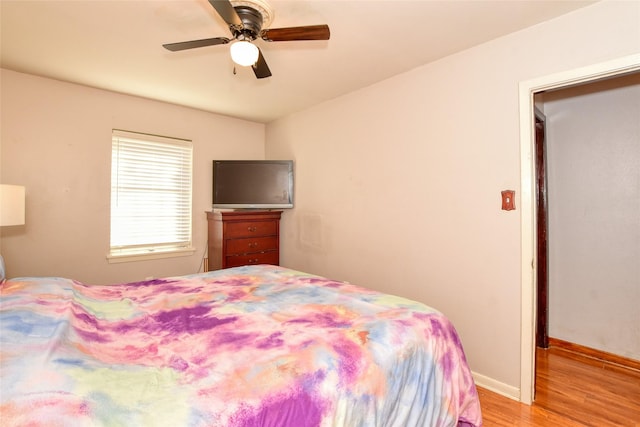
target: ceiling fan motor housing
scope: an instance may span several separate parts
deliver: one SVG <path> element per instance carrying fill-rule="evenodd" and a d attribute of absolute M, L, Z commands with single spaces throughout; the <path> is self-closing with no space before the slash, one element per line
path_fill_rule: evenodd
<path fill-rule="evenodd" d="M 263 23 L 263 19 L 261 13 L 255 9 L 251 8 L 252 7 L 241 5 L 243 6 L 234 6 L 234 8 L 239 17 L 242 22 L 242 27 L 240 28 L 232 27 L 233 36 L 239 40 L 255 40 L 260 33 Z"/>

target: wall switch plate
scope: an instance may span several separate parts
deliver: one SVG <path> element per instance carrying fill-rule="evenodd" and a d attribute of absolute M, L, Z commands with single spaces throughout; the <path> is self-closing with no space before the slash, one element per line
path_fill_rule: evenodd
<path fill-rule="evenodd" d="M 511 210 L 515 210 L 515 191 L 513 190 L 505 190 L 501 192 L 502 198 L 502 210 L 510 211 Z"/>

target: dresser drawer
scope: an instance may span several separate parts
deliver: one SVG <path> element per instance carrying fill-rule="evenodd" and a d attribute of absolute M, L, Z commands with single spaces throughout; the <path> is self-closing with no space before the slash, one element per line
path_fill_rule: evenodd
<path fill-rule="evenodd" d="M 208 256 L 206 268 L 209 271 L 246 265 L 264 264 L 279 265 L 279 228 L 282 211 L 251 210 L 243 211 L 215 211 L 207 212 L 208 234 Z"/>
<path fill-rule="evenodd" d="M 255 221 L 253 222 L 230 222 L 225 224 L 225 231 L 224 233 L 226 238 L 246 237 L 255 236 L 268 236 L 277 235 L 278 229 L 278 223 L 275 221 Z"/>
<path fill-rule="evenodd" d="M 268 252 L 257 253 L 245 255 L 227 256 L 225 258 L 225 267 L 228 268 L 247 265 L 268 264 L 275 265 L 279 264 L 279 251 L 266 251 Z"/>
<path fill-rule="evenodd" d="M 278 238 L 275 236 L 271 236 L 267 237 L 254 237 L 226 240 L 226 254 L 229 255 L 238 254 L 238 255 L 271 250 L 278 250 Z"/>

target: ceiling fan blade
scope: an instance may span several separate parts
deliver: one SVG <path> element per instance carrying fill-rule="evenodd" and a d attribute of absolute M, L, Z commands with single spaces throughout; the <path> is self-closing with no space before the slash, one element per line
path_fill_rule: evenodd
<path fill-rule="evenodd" d="M 209 2 L 228 25 L 240 28 L 242 28 L 243 24 L 241 20 L 233 6 L 228 0 L 209 0 Z"/>
<path fill-rule="evenodd" d="M 285 41 L 308 40 L 329 40 L 330 36 L 330 31 L 328 25 L 315 25 L 311 26 L 290 27 L 282 28 L 261 30 L 260 36 L 266 41 Z"/>
<path fill-rule="evenodd" d="M 229 43 L 230 39 L 223 37 L 218 37 L 216 38 L 212 38 L 173 43 L 165 44 L 164 43 L 163 47 L 171 51 L 179 51 L 189 49 Z"/>
<path fill-rule="evenodd" d="M 256 77 L 256 78 L 260 79 L 265 78 L 272 76 L 272 74 L 266 62 L 262 53 L 259 48 L 259 55 L 258 59 L 255 64 L 252 65 L 252 68 Z"/>

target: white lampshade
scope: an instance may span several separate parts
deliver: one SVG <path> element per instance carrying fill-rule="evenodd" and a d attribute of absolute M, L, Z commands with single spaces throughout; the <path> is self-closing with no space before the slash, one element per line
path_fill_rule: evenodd
<path fill-rule="evenodd" d="M 12 185 L 0 184 L 0 226 L 4 226 L 21 225 L 25 223 L 25 187 L 16 185 Z"/>
<path fill-rule="evenodd" d="M 236 42 L 232 44 L 230 49 L 232 60 L 237 64 L 241 66 L 250 66 L 256 63 L 258 59 L 259 55 L 259 51 L 257 47 L 253 44 L 248 41 L 241 40 Z"/>

